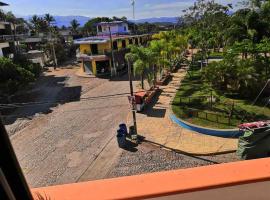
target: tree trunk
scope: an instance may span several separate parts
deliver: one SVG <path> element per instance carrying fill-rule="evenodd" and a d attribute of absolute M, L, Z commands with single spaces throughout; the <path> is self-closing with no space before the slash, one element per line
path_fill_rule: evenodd
<path fill-rule="evenodd" d="M 144 88 L 144 74 L 142 72 L 141 77 L 141 86 L 143 90 Z"/>
<path fill-rule="evenodd" d="M 156 64 L 154 64 L 153 68 L 154 78 L 153 84 L 155 88 L 156 87 L 157 77 L 157 72 L 156 67 L 157 69 Z"/>

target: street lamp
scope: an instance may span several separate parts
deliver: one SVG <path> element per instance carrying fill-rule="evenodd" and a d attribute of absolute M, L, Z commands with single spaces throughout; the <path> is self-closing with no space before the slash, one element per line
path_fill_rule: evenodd
<path fill-rule="evenodd" d="M 130 99 L 132 106 L 133 123 L 134 130 L 133 128 L 134 133 L 133 131 L 133 133 L 135 137 L 131 139 L 137 140 L 136 141 L 137 143 L 138 137 L 137 127 L 136 114 L 136 104 L 134 94 L 133 87 L 132 76 L 131 65 L 132 59 L 132 55 L 131 57 L 128 53 L 126 57 L 126 58 L 128 62 L 128 72 L 129 80 L 131 100 Z"/>
<path fill-rule="evenodd" d="M 111 50 L 111 54 L 113 67 L 113 74 L 111 71 L 111 76 L 116 75 L 116 69 L 114 56 L 113 43 L 111 29 L 110 25 L 108 23 L 108 26 L 110 37 Z"/>
<path fill-rule="evenodd" d="M 55 41 L 55 37 L 52 37 L 54 33 L 53 34 L 52 28 L 54 27 L 50 27 L 51 24 L 49 22 L 48 26 L 49 24 L 50 37 L 50 43 L 52 50 L 54 62 L 54 68 L 55 70 L 58 64 L 57 58 L 56 55 L 54 41 Z"/>

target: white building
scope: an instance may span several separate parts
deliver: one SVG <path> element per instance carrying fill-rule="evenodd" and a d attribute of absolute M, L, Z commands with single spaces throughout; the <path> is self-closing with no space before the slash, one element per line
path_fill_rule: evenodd
<path fill-rule="evenodd" d="M 0 21 L 0 57 L 4 57 L 3 56 L 7 57 L 12 58 L 14 54 L 13 55 L 14 43 L 14 39 L 13 37 L 10 23 L 2 21 Z"/>
<path fill-rule="evenodd" d="M 115 21 L 111 22 L 102 22 L 97 25 L 97 34 L 100 35 L 109 35 L 111 31 L 111 35 L 112 34 L 126 35 L 130 33 L 128 28 L 128 24 L 126 22 L 120 21 Z"/>
<path fill-rule="evenodd" d="M 15 46 L 14 39 L 12 33 L 12 28 L 10 23 L 2 20 L 0 20 L 0 57 L 4 57 L 3 56 L 11 58 L 15 55 L 13 53 L 14 49 L 14 44 Z M 0 2 L 0 7 L 4 6 L 8 6 L 9 5 L 3 2 Z"/>

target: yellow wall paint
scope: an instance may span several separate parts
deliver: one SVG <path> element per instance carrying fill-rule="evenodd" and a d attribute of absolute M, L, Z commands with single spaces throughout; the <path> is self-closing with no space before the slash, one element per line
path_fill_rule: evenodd
<path fill-rule="evenodd" d="M 106 42 L 108 43 L 98 44 L 98 51 L 100 52 L 104 52 L 104 50 L 111 50 L 111 47 L 110 42 Z"/>
<path fill-rule="evenodd" d="M 125 39 L 126 41 L 126 45 L 128 48 L 129 43 L 129 39 Z"/>
<path fill-rule="evenodd" d="M 86 53 L 89 54 L 87 53 L 91 53 L 91 49 L 89 44 L 81 44 L 80 47 L 80 53 L 84 53 L 82 54 Z"/>
<path fill-rule="evenodd" d="M 122 40 L 117 40 L 117 43 L 118 49 L 122 49 Z"/>
<path fill-rule="evenodd" d="M 93 75 L 97 75 L 96 66 L 96 61 L 94 60 L 93 59 L 92 64 Z"/>

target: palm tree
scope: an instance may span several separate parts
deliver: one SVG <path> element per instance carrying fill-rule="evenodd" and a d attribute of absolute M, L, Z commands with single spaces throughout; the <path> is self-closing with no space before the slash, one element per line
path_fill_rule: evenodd
<path fill-rule="evenodd" d="M 40 25 L 40 19 L 37 15 L 33 15 L 31 19 L 30 20 L 30 21 L 33 26 L 34 31 L 37 35 L 39 33 Z"/>
<path fill-rule="evenodd" d="M 47 23 L 49 27 L 51 24 L 51 23 L 55 21 L 54 17 L 48 13 L 46 14 L 45 14 L 44 19 Z"/>
<path fill-rule="evenodd" d="M 149 53 L 146 48 L 145 48 L 141 46 L 140 47 L 133 45 L 131 45 L 130 48 L 130 56 L 132 56 L 133 60 L 133 64 L 134 74 L 140 75 L 141 79 L 141 86 L 143 90 L 144 88 L 144 79 L 147 74 L 147 70 L 149 69 L 149 61 L 150 57 Z"/>
<path fill-rule="evenodd" d="M 78 21 L 75 19 L 74 19 L 70 22 L 71 28 L 71 30 L 73 34 L 77 34 L 78 33 L 78 29 L 80 25 Z"/>
<path fill-rule="evenodd" d="M 5 21 L 6 20 L 6 16 L 5 12 L 1 9 L 0 10 L 0 20 Z"/>
<path fill-rule="evenodd" d="M 15 16 L 12 12 L 7 12 L 5 16 L 7 22 L 9 22 L 12 27 L 13 41 L 15 45 L 14 47 L 15 53 L 16 55 L 17 51 L 17 45 L 19 44 L 15 44 L 16 40 L 16 35 L 17 35 L 16 31 L 17 23 L 19 22 Z"/>

